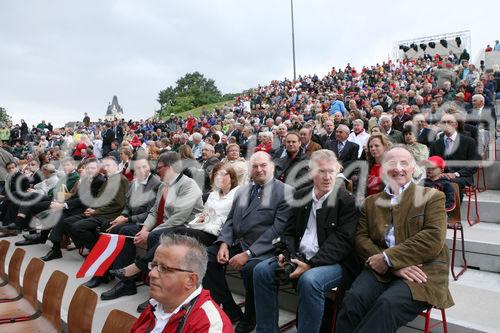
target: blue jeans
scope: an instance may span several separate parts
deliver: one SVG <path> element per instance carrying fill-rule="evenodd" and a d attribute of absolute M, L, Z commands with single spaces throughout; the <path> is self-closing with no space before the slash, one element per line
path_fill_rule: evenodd
<path fill-rule="evenodd" d="M 339 285 L 342 278 L 342 268 L 339 264 L 315 267 L 307 271 L 300 276 L 297 285 L 297 292 L 299 297 L 298 326 L 298 333 L 312 333 L 320 331 L 324 308 L 325 292 Z M 278 332 L 279 311 L 278 298 L 278 291 L 279 283 L 275 276 L 275 271 L 277 267 L 277 263 L 275 258 L 270 258 L 256 265 L 253 272 L 256 315 L 256 329 L 257 333 Z"/>

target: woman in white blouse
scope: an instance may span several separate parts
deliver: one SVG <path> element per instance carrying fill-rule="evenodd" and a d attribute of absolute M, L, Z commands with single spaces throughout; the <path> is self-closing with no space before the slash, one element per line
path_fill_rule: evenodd
<path fill-rule="evenodd" d="M 210 178 L 213 190 L 210 194 L 205 204 L 204 210 L 184 227 L 176 228 L 175 233 L 183 233 L 198 239 L 202 243 L 208 246 L 214 242 L 219 234 L 222 227 L 226 220 L 232 205 L 235 194 L 238 188 L 238 179 L 235 171 L 231 165 L 224 163 L 218 163 L 213 169 Z"/>
<path fill-rule="evenodd" d="M 214 167 L 210 176 L 213 190 L 210 194 L 201 213 L 196 216 L 194 220 L 186 222 L 185 226 L 168 228 L 168 233 L 184 234 L 197 239 L 198 241 L 206 246 L 210 246 L 216 239 L 229 214 L 238 187 L 238 179 L 235 171 L 231 165 L 226 163 L 217 163 Z M 111 270 L 109 273 L 122 280 L 129 278 L 139 273 L 140 269 L 134 262 L 128 266 L 123 268 Z M 152 260 L 157 245 L 148 251 L 145 257 L 138 260 L 144 260 L 148 261 Z"/>

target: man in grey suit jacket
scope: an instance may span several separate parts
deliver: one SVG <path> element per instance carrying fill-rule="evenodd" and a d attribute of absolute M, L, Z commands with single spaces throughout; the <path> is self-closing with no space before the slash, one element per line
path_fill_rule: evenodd
<path fill-rule="evenodd" d="M 160 187 L 157 194 L 155 203 L 149 213 L 145 220 L 141 230 L 136 234 L 134 242 L 137 245 L 148 244 L 148 254 L 143 258 L 136 260 L 136 264 L 142 271 L 147 271 L 147 264 L 154 256 L 154 252 L 159 242 L 160 237 L 162 234 L 171 232 L 174 227 L 182 226 L 195 218 L 195 215 L 203 211 L 202 192 L 194 180 L 178 172 L 177 168 L 180 163 L 180 155 L 175 152 L 167 152 L 160 155 L 157 166 L 157 172 L 161 176 L 163 183 Z"/>
<path fill-rule="evenodd" d="M 222 304 L 225 311 L 233 322 L 240 321 L 236 327 L 235 332 L 250 332 L 255 326 L 255 314 L 253 284 L 253 269 L 256 264 L 272 256 L 274 248 L 271 241 L 280 236 L 284 229 L 290 217 L 290 200 L 293 193 L 293 188 L 273 178 L 274 168 L 270 155 L 264 152 L 257 152 L 250 158 L 252 182 L 240 188 L 236 194 L 231 210 L 218 238 L 212 247 L 208 248 L 209 262 L 203 284 L 204 288 L 209 289 L 213 298 L 218 304 Z M 225 279 L 225 265 L 240 271 L 245 287 L 245 311 L 244 315 L 233 299 Z"/>

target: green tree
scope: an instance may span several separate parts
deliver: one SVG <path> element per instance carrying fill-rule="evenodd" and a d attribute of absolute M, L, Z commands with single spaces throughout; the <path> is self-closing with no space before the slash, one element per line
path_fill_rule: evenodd
<path fill-rule="evenodd" d="M 222 95 L 220 91 L 215 84 L 215 80 L 206 78 L 205 79 L 204 75 L 198 72 L 188 73 L 176 81 L 176 86 L 174 87 L 170 86 L 160 92 L 157 100 L 161 107 L 160 114 L 177 113 L 189 110 L 206 104 L 215 103 L 221 101 Z"/>
<path fill-rule="evenodd" d="M 0 107 L 0 125 L 2 125 L 2 126 L 10 122 L 11 122 L 11 116 L 9 115 L 8 114 L 6 109 L 2 107 Z"/>

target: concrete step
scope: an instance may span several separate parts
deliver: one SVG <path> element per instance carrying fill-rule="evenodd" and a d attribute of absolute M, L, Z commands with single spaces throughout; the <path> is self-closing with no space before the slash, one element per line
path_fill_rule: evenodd
<path fill-rule="evenodd" d="M 500 304 L 500 274 L 472 270 L 468 270 L 456 281 L 450 280 L 449 288 L 455 302 L 454 306 L 446 310 L 448 326 L 448 331 L 456 333 L 475 332 L 500 332 Z M 406 326 L 423 331 L 424 323 L 423 318 L 418 318 Z M 434 323 L 441 319 L 440 311 L 433 310 L 431 314 Z M 434 332 L 443 332 L 441 324 L 431 331 Z"/>
<path fill-rule="evenodd" d="M 492 223 L 481 223 L 470 227 L 466 222 L 462 223 L 464 229 L 465 247 L 467 266 L 474 269 L 478 269 L 482 271 L 496 272 L 500 272 L 500 224 Z M 460 236 L 457 232 L 457 248 L 455 265 L 457 266 L 462 265 Z M 453 230 L 447 230 L 447 244 L 450 250 L 450 256 L 452 247 Z"/>
<path fill-rule="evenodd" d="M 487 222 L 500 223 L 500 190 L 493 190 L 489 189 L 483 192 L 479 192 L 477 196 L 480 219 L 481 222 Z M 462 221 L 466 221 L 467 217 L 468 205 L 468 198 L 465 194 L 461 207 L 461 217 Z M 475 219 L 475 205 L 474 200 L 473 196 L 470 205 L 471 215 L 471 219 Z M 489 181 L 487 184 L 488 188 L 490 184 Z M 500 172 L 498 176 L 500 180 Z"/>
<path fill-rule="evenodd" d="M 500 143 L 497 143 L 497 161 L 492 162 L 486 167 L 484 169 L 486 179 L 486 183 L 488 190 L 500 190 Z M 477 184 L 477 173 L 474 177 L 474 181 L 476 185 L 482 188 L 483 186 L 482 173 L 481 178 L 479 184 Z M 494 156 L 491 157 L 494 158 Z"/>

